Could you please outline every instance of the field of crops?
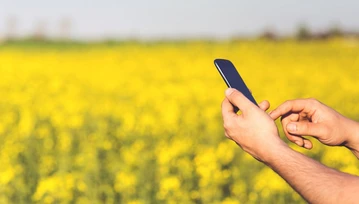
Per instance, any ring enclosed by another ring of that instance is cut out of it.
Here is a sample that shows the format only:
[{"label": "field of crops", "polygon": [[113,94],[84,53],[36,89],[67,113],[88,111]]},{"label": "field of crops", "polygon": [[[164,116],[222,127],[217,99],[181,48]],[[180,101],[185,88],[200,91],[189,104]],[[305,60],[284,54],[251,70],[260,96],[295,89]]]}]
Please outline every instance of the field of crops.
[{"label": "field of crops", "polygon": [[[329,41],[303,42],[286,41],[280,42],[253,41],[207,42],[127,43],[111,45],[50,46],[0,45],[0,203],[193,203],[300,203],[304,202],[284,181],[269,169],[244,152],[233,142],[225,138],[223,131],[220,105],[224,97],[224,91],[226,87],[213,64],[214,58],[227,58],[233,61],[258,101],[269,100],[273,109],[287,99],[314,97],[352,119],[359,120],[359,41],[337,39]],[[345,148],[324,147],[315,141],[313,150],[295,149],[321,161],[325,164],[343,171],[359,175],[358,160]]]}]

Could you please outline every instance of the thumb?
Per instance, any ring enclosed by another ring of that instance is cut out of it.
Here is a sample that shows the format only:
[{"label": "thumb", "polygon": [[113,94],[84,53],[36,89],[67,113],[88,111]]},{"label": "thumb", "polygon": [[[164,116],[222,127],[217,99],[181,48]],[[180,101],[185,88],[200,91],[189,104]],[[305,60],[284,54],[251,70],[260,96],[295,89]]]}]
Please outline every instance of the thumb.
[{"label": "thumb", "polygon": [[286,129],[289,133],[297,135],[302,135],[312,136],[316,138],[317,138],[324,134],[325,128],[326,127],[320,124],[304,121],[300,122],[291,122],[287,124]]},{"label": "thumb", "polygon": [[254,105],[250,100],[245,97],[242,93],[237,90],[233,88],[228,88],[225,92],[225,94],[228,100],[234,105],[240,109],[243,113],[247,111],[248,109]]}]

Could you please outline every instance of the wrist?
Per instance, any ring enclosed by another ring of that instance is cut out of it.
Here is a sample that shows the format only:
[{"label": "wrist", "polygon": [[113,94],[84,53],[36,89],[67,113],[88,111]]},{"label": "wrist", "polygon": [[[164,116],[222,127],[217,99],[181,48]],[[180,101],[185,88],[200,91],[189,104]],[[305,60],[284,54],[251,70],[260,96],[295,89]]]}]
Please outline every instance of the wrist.
[{"label": "wrist", "polygon": [[286,151],[291,150],[287,144],[283,141],[280,139],[279,138],[279,142],[274,145],[273,145],[269,148],[268,149],[265,153],[261,160],[263,163],[269,166],[270,166],[278,160]]},{"label": "wrist", "polygon": [[347,138],[345,142],[344,146],[351,150],[359,159],[359,123],[355,121],[351,120],[348,119],[347,124]]}]

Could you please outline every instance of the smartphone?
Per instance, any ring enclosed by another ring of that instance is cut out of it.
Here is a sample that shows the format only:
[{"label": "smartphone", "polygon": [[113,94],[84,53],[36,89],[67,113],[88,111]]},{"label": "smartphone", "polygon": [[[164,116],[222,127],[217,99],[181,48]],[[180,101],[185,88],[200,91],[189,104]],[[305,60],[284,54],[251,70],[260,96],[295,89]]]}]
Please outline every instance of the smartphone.
[{"label": "smartphone", "polygon": [[[254,98],[249,90],[241,77],[235,67],[231,61],[224,59],[216,59],[215,58],[214,63],[217,69],[225,82],[229,88],[234,88],[241,92],[244,96],[245,96],[254,104],[258,106],[258,105]],[[235,113],[239,110],[236,106],[235,109]]]}]

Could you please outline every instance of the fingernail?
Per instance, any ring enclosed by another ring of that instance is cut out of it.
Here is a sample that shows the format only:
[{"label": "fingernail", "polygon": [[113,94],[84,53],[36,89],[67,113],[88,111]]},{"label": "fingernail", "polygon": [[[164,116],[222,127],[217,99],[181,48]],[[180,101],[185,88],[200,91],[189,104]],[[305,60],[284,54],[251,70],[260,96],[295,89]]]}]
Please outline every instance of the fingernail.
[{"label": "fingernail", "polygon": [[235,90],[232,88],[228,88],[227,90],[226,88],[225,95],[228,96]]},{"label": "fingernail", "polygon": [[295,132],[297,129],[297,128],[296,124],[290,123],[287,125],[287,130],[291,132]]}]

